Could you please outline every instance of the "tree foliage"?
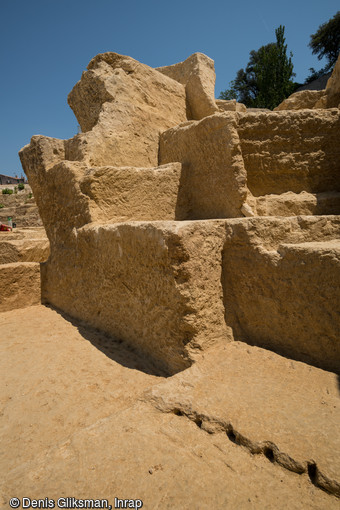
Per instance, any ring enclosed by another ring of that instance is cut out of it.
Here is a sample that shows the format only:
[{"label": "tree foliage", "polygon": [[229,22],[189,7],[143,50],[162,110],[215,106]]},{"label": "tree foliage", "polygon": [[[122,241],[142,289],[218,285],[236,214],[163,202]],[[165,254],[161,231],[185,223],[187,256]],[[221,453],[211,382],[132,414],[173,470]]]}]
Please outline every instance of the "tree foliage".
[{"label": "tree foliage", "polygon": [[312,67],[310,71],[320,75],[326,73],[332,69],[338,57],[340,50],[340,10],[329,21],[320,25],[316,33],[311,35],[310,38],[309,46],[312,50],[313,54],[317,55],[319,60],[326,56],[327,63],[324,68],[317,72]]},{"label": "tree foliage", "polygon": [[245,70],[241,69],[237,72],[237,76],[230,84],[230,88],[220,93],[220,99],[236,99],[244,104],[248,107],[259,107],[272,109],[279,104],[294,91],[295,87],[292,77],[296,75],[293,72],[292,53],[287,57],[287,46],[285,43],[284,32],[285,26],[281,26],[275,30],[276,38],[276,43],[271,43],[261,47],[258,51],[252,50],[250,53],[250,58]]}]

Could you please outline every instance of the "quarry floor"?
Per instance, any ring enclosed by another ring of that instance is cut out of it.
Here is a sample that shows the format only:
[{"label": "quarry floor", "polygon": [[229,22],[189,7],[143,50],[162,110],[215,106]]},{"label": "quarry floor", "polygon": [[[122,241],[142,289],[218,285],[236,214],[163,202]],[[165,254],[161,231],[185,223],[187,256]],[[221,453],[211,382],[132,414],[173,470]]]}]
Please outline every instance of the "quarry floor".
[{"label": "quarry floor", "polygon": [[1,455],[0,508],[9,508],[9,498],[54,499],[69,497],[107,499],[114,509],[114,498],[142,500],[146,509],[340,509],[340,434],[339,380],[336,375],[239,342],[224,345],[209,351],[192,367],[169,378],[162,376],[142,357],[126,346],[48,307],[37,305],[0,314],[0,356],[2,383],[0,391]]}]

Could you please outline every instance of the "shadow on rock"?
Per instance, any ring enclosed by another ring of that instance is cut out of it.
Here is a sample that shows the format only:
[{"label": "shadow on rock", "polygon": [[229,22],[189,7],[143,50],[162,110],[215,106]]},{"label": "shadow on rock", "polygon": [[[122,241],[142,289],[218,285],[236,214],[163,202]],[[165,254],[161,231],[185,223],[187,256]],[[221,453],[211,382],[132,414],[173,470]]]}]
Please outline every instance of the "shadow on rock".
[{"label": "shadow on rock", "polygon": [[82,337],[112,360],[127,368],[140,371],[150,375],[161,377],[167,377],[170,375],[155,365],[152,359],[147,358],[136,349],[120,339],[117,339],[99,330],[87,325],[86,323],[70,316],[61,310],[51,305],[47,304],[46,306],[60,315],[67,321],[77,328]]}]

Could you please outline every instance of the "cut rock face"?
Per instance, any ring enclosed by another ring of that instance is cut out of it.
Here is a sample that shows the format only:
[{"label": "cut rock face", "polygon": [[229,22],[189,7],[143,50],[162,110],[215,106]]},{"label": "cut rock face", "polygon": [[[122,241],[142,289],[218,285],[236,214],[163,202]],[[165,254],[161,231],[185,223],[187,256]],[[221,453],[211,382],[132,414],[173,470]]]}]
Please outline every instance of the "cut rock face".
[{"label": "cut rock face", "polygon": [[81,191],[91,199],[90,206],[93,216],[97,221],[118,222],[136,220],[156,220],[161,218],[165,220],[186,219],[188,212],[188,205],[181,193],[181,163],[171,163],[169,164],[154,168],[116,167],[101,167],[87,170],[80,184]]},{"label": "cut rock face", "polygon": [[19,152],[23,167],[29,178],[51,246],[50,258],[42,266],[42,300],[133,346],[171,375],[186,368],[215,344],[226,344],[236,339],[263,347],[328,370],[336,370],[340,363],[338,334],[340,325],[339,269],[339,217],[309,215],[337,215],[340,210],[339,143],[340,118],[338,109],[266,112],[244,110],[234,102],[217,106],[213,94],[214,73],[212,61],[202,54],[194,54],[184,62],[156,70],[115,52],[95,56],[68,98],[84,132],[67,141],[37,135]]},{"label": "cut rock face", "polygon": [[292,218],[257,218],[228,220],[226,242],[223,253],[223,282],[226,323],[232,328],[235,340],[241,340],[320,367],[329,370],[338,371],[340,364],[339,323],[340,247],[340,217],[307,217]]},{"label": "cut rock face", "polygon": [[[340,118],[338,108],[324,111],[264,112],[252,112],[240,113],[228,112],[216,114],[197,122],[192,121],[170,129],[161,134],[160,140],[159,163],[163,164],[178,161],[183,163],[183,187],[187,189],[190,205],[190,219],[231,217],[261,215],[261,207],[257,213],[256,198],[268,195],[278,195],[278,203],[280,195],[289,192],[297,193],[308,192],[317,195],[323,193],[340,191],[340,177],[339,171],[340,149],[338,141],[340,126]],[[328,210],[325,202],[325,207],[318,207],[318,213],[324,214]],[[334,213],[340,211],[335,203]],[[301,207],[299,214],[304,213]]]},{"label": "cut rock face", "polygon": [[113,53],[104,53],[96,56],[88,65],[88,71],[84,72],[81,79],[75,86],[68,97],[68,101],[77,118],[83,132],[66,143],[66,159],[83,161],[87,164],[95,166],[111,165],[116,166],[127,165],[148,167],[157,165],[158,137],[160,132],[187,119],[185,90],[183,86],[153,69],[131,58]]},{"label": "cut rock face", "polygon": [[212,59],[201,53],[195,53],[183,62],[178,63],[170,66],[156,68],[159,72],[175,80],[185,86],[188,103],[193,120],[198,120],[218,112],[218,108],[216,104],[214,91],[215,87],[215,78],[214,63]]},{"label": "cut rock face", "polygon": [[39,262],[45,261],[49,255],[49,244],[44,231],[43,227],[36,227],[31,229],[26,228],[22,229],[15,229],[10,232],[1,232],[0,239],[0,311],[3,312],[27,307],[41,303],[40,266]]},{"label": "cut rock face", "polygon": [[308,110],[287,112],[253,113],[238,114],[238,122],[237,127],[240,140],[242,154],[247,176],[247,184],[250,191],[254,196],[262,196],[268,194],[279,194],[289,192],[299,193],[305,191],[312,193],[318,193],[330,191],[340,191],[340,176],[339,172],[340,146],[338,141],[340,128],[340,116],[338,108],[324,111],[314,111]]},{"label": "cut rock face", "polygon": [[241,150],[240,140],[237,129],[237,117],[232,113],[219,113],[199,121],[193,121],[173,128],[161,134],[159,157],[160,165],[179,160],[183,165],[183,186],[187,191],[191,205],[190,212],[190,219],[219,218],[243,216],[241,209],[247,197],[246,175]]},{"label": "cut rock face", "polygon": [[224,228],[216,222],[181,222],[159,222],[147,223],[133,222],[117,224],[89,225],[77,230],[77,235],[60,249],[56,247],[49,260],[42,268],[43,294],[44,300],[108,333],[114,337],[123,339],[146,354],[168,373],[174,373],[187,367],[206,347],[227,335],[223,309],[221,279],[221,263]]}]

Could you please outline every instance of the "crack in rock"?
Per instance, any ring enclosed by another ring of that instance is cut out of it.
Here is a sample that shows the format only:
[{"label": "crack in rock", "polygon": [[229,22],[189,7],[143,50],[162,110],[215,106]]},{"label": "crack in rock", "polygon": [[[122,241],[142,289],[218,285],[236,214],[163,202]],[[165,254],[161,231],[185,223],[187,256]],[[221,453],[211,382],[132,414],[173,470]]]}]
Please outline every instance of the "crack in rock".
[{"label": "crack in rock", "polygon": [[334,496],[340,498],[340,483],[333,479],[331,479],[321,472],[316,463],[313,459],[307,460],[302,463],[294,459],[286,453],[279,450],[279,448],[272,441],[263,441],[257,442],[246,437],[236,430],[230,422],[227,423],[193,411],[186,411],[178,406],[170,409],[165,410],[157,402],[153,402],[157,408],[163,412],[170,412],[177,416],[186,418],[195,423],[197,427],[209,434],[225,433],[229,440],[235,444],[246,448],[252,455],[264,455],[270,462],[279,464],[283,468],[298,474],[307,474],[311,483],[316,487]]}]

